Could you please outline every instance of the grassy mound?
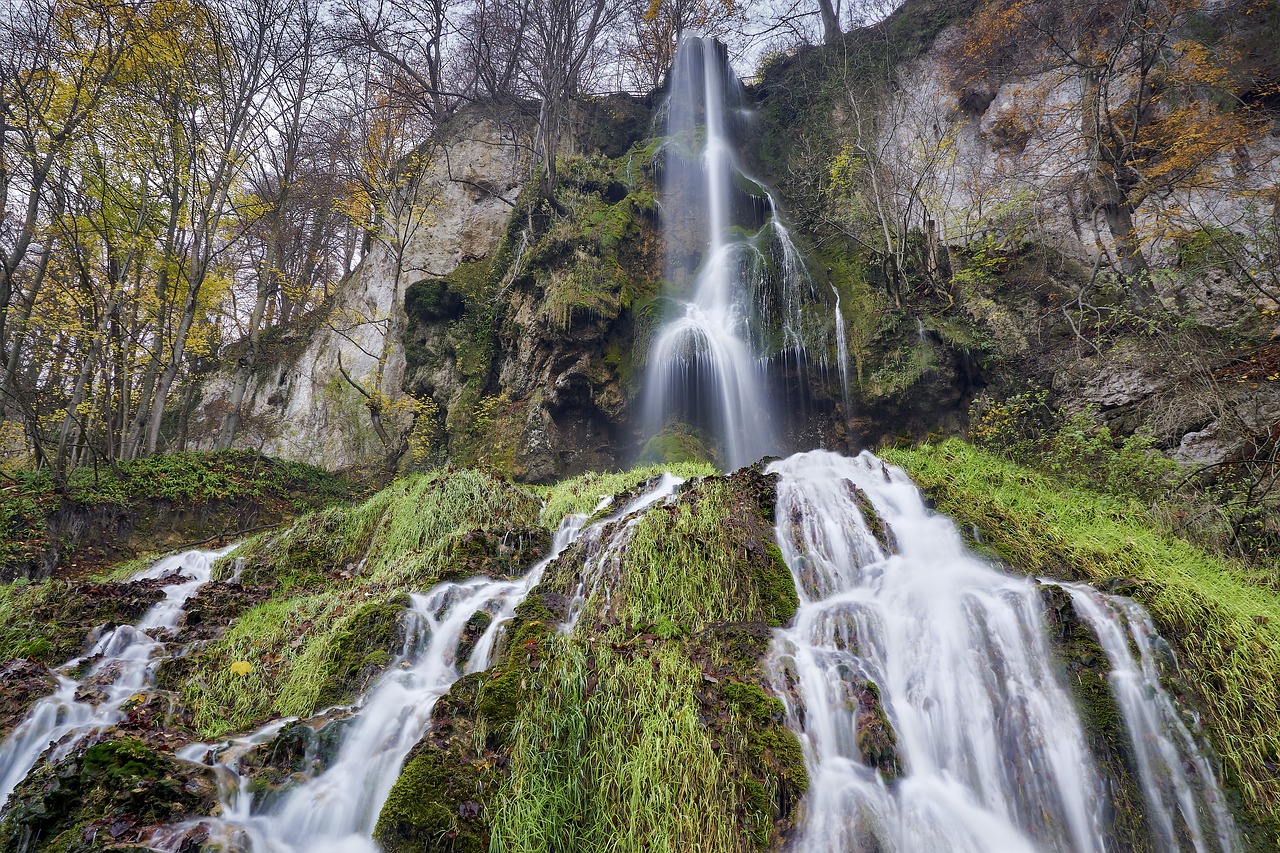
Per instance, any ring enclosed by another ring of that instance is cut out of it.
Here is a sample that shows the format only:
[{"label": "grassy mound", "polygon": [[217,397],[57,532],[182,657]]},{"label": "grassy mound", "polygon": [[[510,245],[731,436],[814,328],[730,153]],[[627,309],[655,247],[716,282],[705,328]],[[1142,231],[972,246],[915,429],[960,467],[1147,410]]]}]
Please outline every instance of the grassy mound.
[{"label": "grassy mound", "polygon": [[313,510],[348,498],[353,488],[349,482],[313,466],[270,458],[252,451],[232,450],[213,452],[175,452],[120,463],[115,470],[104,466],[73,469],[64,492],[58,493],[48,472],[20,473],[12,484],[0,490],[0,579],[48,577],[56,567],[76,575],[92,573],[145,552],[174,549],[184,545],[281,521],[301,511]]},{"label": "grassy mound", "polygon": [[253,539],[217,569],[223,576],[232,574],[239,559],[241,582],[270,588],[272,597],[241,614],[224,634],[186,657],[165,664],[160,673],[161,686],[178,690],[194,729],[203,737],[213,737],[280,716],[307,716],[330,705],[350,700],[389,663],[403,641],[400,620],[408,591],[423,590],[442,580],[475,574],[520,574],[544,554],[549,537],[537,524],[541,496],[534,490],[477,471],[440,471],[405,478],[358,505],[333,507],[298,519],[290,528]]},{"label": "grassy mound", "polygon": [[1035,574],[1108,583],[1147,606],[1164,637],[1175,647],[1180,665],[1178,689],[1203,712],[1204,728],[1223,761],[1227,787],[1239,792],[1246,815],[1257,823],[1245,831],[1274,845],[1280,837],[1280,682],[1280,597],[1260,577],[1164,532],[1140,505],[1116,497],[1072,488],[953,438],[939,445],[887,452],[888,459],[904,467],[941,510],[962,525],[975,525],[995,552],[1014,566]]},{"label": "grassy mound", "polygon": [[[516,614],[501,659],[489,672],[460,680],[438,709],[431,730],[415,750],[380,817],[376,837],[387,851],[419,849],[432,838],[450,838],[458,850],[616,849],[621,850],[736,850],[764,848],[786,830],[807,781],[799,744],[783,724],[783,705],[763,691],[760,663],[770,636],[768,628],[791,618],[797,595],[772,543],[773,478],[751,470],[689,485],[671,505],[650,508],[625,533],[628,543],[615,560],[599,561],[596,550],[623,529],[612,525],[598,544],[573,547],[555,563]],[[543,518],[549,525],[569,511],[591,511],[607,488],[628,490],[655,472],[645,469],[608,479],[582,478],[553,491]],[[574,632],[561,631],[572,593],[585,580],[587,595]]]}]

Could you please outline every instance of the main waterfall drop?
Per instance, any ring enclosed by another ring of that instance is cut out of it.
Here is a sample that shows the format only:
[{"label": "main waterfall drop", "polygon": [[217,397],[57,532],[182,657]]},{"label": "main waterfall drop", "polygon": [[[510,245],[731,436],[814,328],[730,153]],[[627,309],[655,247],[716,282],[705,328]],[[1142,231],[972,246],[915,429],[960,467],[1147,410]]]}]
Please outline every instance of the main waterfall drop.
[{"label": "main waterfall drop", "polygon": [[713,448],[723,469],[736,469],[784,447],[783,390],[777,376],[789,370],[803,376],[813,344],[820,344],[819,367],[826,367],[832,312],[813,283],[767,189],[744,172],[735,155],[745,120],[742,91],[722,44],[710,39],[688,38],[682,42],[670,79],[666,140],[661,150],[663,181],[662,210],[670,306],[663,324],[657,329],[648,354],[643,410],[645,433],[651,437],[666,431],[692,430]]}]

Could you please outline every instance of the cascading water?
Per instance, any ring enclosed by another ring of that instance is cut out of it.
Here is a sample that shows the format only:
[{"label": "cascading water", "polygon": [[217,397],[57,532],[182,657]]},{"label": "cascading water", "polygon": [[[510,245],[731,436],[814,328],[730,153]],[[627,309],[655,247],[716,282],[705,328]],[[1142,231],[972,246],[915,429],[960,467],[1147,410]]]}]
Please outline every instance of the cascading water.
[{"label": "cascading water", "polygon": [[1148,810],[1148,818],[1159,849],[1230,850],[1239,846],[1235,830],[1209,761],[1199,750],[1190,731],[1167,692],[1161,686],[1158,660],[1172,655],[1158,635],[1149,614],[1134,600],[1105,594],[1083,584],[1061,584],[1070,593],[1076,610],[1092,629],[1107,656],[1111,670],[1108,678],[1128,730]]},{"label": "cascading water", "polygon": [[[802,370],[807,359],[806,339],[821,339],[825,365],[827,313],[790,235],[778,216],[776,205],[764,186],[744,174],[735,157],[735,125],[742,113],[742,91],[722,45],[710,39],[686,38],[681,44],[671,76],[671,93],[667,103],[667,136],[663,149],[663,218],[668,260],[667,279],[681,287],[693,266],[697,267],[687,298],[673,295],[670,316],[657,331],[649,351],[643,409],[646,432],[652,436],[679,423],[704,432],[716,445],[724,468],[733,469],[778,451],[782,445],[778,392],[770,381],[771,359],[782,369]],[[823,323],[807,316],[817,305],[823,313]]]},{"label": "cascading water", "polygon": [[[6,801],[48,747],[54,745],[50,760],[61,760],[93,732],[110,727],[121,719],[126,702],[149,684],[165,644],[153,636],[176,626],[186,602],[211,578],[213,563],[235,546],[215,551],[191,551],[166,557],[129,580],[173,579],[163,587],[164,598],[151,607],[135,625],[121,625],[101,635],[88,653],[61,666],[57,675],[58,687],[53,694],[38,701],[0,747],[0,808]],[[76,698],[83,685],[93,685],[102,691],[86,698]],[[88,663],[89,669],[80,680],[67,674]]]},{"label": "cascading water", "polygon": [[[270,741],[283,725],[279,720],[250,735],[220,745],[194,744],[184,749],[179,757],[212,764],[219,772],[222,817],[208,818],[162,830],[150,841],[157,849],[179,849],[196,823],[207,827],[211,843],[227,849],[271,853],[375,853],[379,849],[371,837],[379,814],[408,754],[427,729],[435,703],[461,675],[488,668],[500,630],[552,562],[581,534],[599,538],[606,525],[645,508],[673,493],[681,481],[667,474],[620,510],[583,531],[586,515],[567,515],[557,532],[549,555],[520,580],[496,581],[481,577],[439,584],[426,594],[412,596],[406,642],[401,656],[363,697],[344,731],[335,759],[321,772],[297,785],[263,811],[256,811],[249,778],[239,771],[238,761],[250,747]],[[493,618],[465,661],[458,658],[460,643],[472,616],[483,611]]]},{"label": "cascading water", "polygon": [[[776,536],[799,589],[801,603],[792,627],[777,631],[770,659],[776,690],[787,705],[790,724],[802,740],[811,777],[806,823],[796,845],[798,850],[1088,851],[1114,849],[1106,824],[1107,786],[1094,767],[1071,697],[1056,676],[1035,581],[1004,575],[966,553],[957,530],[947,518],[930,513],[907,476],[865,452],[854,460],[817,450],[772,464],[770,470],[780,474]],[[1177,793],[1151,797],[1152,824],[1170,824],[1181,807]],[[872,748],[883,747],[889,725],[898,767],[872,769]],[[1151,707],[1150,690],[1145,681],[1133,701]],[[1095,607],[1100,626],[1124,624]],[[1208,765],[1201,757],[1195,767],[1212,788]],[[1216,847],[1231,849],[1230,832],[1219,832]],[[1156,849],[1178,849],[1157,836]],[[1171,721],[1161,718],[1152,729],[1167,730]],[[1189,736],[1180,747],[1195,752]]]}]

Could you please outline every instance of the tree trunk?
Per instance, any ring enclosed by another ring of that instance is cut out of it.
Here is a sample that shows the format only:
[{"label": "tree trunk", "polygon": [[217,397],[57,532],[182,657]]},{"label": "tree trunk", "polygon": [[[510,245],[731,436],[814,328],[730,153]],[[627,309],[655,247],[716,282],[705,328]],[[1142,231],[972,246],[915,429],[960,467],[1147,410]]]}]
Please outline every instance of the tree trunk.
[{"label": "tree trunk", "polygon": [[1135,307],[1145,310],[1157,304],[1158,296],[1152,284],[1148,265],[1141,249],[1139,236],[1134,225],[1134,209],[1118,190],[1104,201],[1102,212],[1115,242],[1118,264],[1127,289]]},{"label": "tree trunk", "polygon": [[280,289],[276,271],[279,263],[278,240],[274,237],[274,228],[270,246],[263,261],[257,296],[250,320],[246,354],[238,360],[237,371],[229,401],[230,409],[225,419],[217,445],[218,449],[230,449],[241,422],[241,409],[246,391],[256,365],[263,317],[270,297]]},{"label": "tree trunk", "polygon": [[818,0],[818,5],[823,27],[823,44],[832,44],[839,40],[842,34],[836,9],[831,0]]}]

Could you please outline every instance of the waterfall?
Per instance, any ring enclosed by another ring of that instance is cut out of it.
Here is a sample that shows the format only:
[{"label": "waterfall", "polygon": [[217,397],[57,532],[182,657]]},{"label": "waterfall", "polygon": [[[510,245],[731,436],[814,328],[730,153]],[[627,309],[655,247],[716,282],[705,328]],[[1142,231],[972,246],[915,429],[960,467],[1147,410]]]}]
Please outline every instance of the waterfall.
[{"label": "waterfall", "polygon": [[[1172,655],[1159,636],[1149,614],[1134,600],[1104,594],[1083,584],[1061,584],[1070,593],[1076,610],[1092,629],[1107,656],[1111,669],[1109,680],[1126,725],[1137,764],[1149,818],[1159,849],[1230,850],[1238,846],[1235,830],[1210,763],[1202,753],[1168,693],[1161,686],[1158,660]],[[1201,817],[1209,817],[1213,836],[1207,839]]]},{"label": "waterfall", "polygon": [[[66,663],[55,672],[58,686],[54,693],[39,700],[0,746],[0,809],[48,747],[53,746],[49,761],[61,760],[94,732],[112,726],[121,719],[126,702],[149,684],[156,667],[163,658],[164,643],[154,637],[176,626],[186,602],[211,578],[213,563],[235,547],[212,551],[190,551],[164,558],[129,580],[163,579],[171,581],[163,586],[164,598],[151,607],[135,625],[120,625],[100,635],[88,653]],[[98,695],[77,696],[84,684],[101,688]],[[88,671],[79,680],[69,674],[87,664]]]},{"label": "waterfall", "polygon": [[[399,657],[359,701],[351,719],[345,723],[335,758],[323,771],[289,789],[282,798],[263,809],[256,809],[249,776],[241,772],[237,762],[252,746],[269,742],[287,721],[274,721],[255,733],[220,744],[192,744],[179,757],[213,765],[220,779],[221,818],[205,818],[161,830],[150,842],[157,849],[179,849],[197,823],[208,828],[210,841],[224,848],[262,853],[378,853],[372,835],[380,812],[400,772],[406,756],[428,728],[434,705],[462,675],[487,669],[500,632],[548,566],[581,535],[600,539],[606,526],[670,496],[682,481],[666,474],[620,510],[582,530],[587,516],[570,514],[560,524],[550,554],[519,580],[501,581],[481,577],[438,584],[425,594],[411,596],[406,643]],[[493,618],[464,661],[459,659],[459,645],[473,616],[483,611]]]},{"label": "waterfall", "polygon": [[[928,511],[907,475],[865,452],[854,460],[817,450],[770,465],[779,476],[776,538],[796,581],[801,603],[792,627],[777,631],[769,659],[774,685],[804,748],[812,784],[797,850],[1095,851],[1115,848],[1106,827],[1107,787],[1089,753],[1084,727],[1059,676],[1047,639],[1042,602],[1034,580],[1004,575],[967,553],[952,522]],[[1120,614],[1076,587],[1072,593],[1110,651],[1116,683],[1128,679],[1125,642],[1104,632],[1150,624],[1131,611]],[[1195,813],[1176,783],[1165,778],[1148,797],[1152,825],[1171,826]],[[1133,681],[1132,698],[1149,716],[1150,730],[1131,728],[1135,741],[1174,724],[1152,695],[1153,672]],[[1180,755],[1194,754],[1211,801],[1222,802],[1207,763],[1174,725]],[[1177,849],[1163,829],[1152,840],[1157,849]],[[1219,831],[1214,849],[1232,849],[1230,829]],[[1156,778],[1178,763],[1163,754]]]},{"label": "waterfall", "polygon": [[826,365],[826,316],[820,324],[807,315],[820,298],[773,199],[763,185],[745,174],[735,155],[736,129],[743,112],[742,91],[722,45],[711,39],[688,38],[682,41],[672,73],[663,156],[663,216],[671,310],[655,334],[648,353],[642,413],[647,434],[654,435],[679,423],[704,433],[716,447],[722,467],[733,470],[782,448],[780,392],[769,379],[773,366],[802,375],[808,360],[808,345],[819,340]]}]

